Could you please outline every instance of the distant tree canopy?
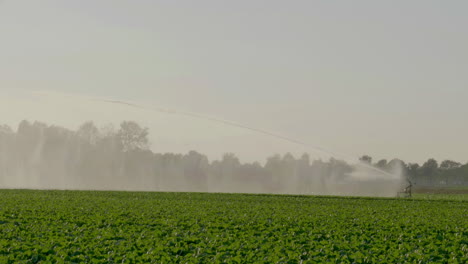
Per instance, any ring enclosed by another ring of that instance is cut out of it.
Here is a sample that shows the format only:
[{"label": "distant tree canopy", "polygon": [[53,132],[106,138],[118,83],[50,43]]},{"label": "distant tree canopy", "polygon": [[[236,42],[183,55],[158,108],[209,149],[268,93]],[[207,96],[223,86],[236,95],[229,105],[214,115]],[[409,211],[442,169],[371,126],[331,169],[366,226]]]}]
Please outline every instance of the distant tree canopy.
[{"label": "distant tree canopy", "polygon": [[440,169],[449,170],[460,168],[462,165],[461,163],[450,160],[444,160],[440,165]]},{"label": "distant tree canopy", "polygon": [[[461,163],[450,160],[444,160],[439,164],[435,159],[431,158],[421,165],[414,163],[409,163],[407,164],[401,160],[395,159],[389,162],[384,159],[372,164],[377,168],[390,172],[395,171],[395,168],[400,168],[404,174],[414,183],[418,186],[425,187],[436,187],[451,186],[468,185],[468,163],[464,165]],[[368,164],[372,161],[372,157],[365,155],[360,158],[361,162]]]},{"label": "distant tree canopy", "polygon": [[[304,193],[319,192],[326,188],[329,182],[345,181],[355,171],[355,167],[343,161],[331,158],[329,161],[311,160],[307,153],[298,158],[289,153],[268,157],[264,165],[258,162],[243,163],[232,153],[227,153],[219,160],[209,161],[205,155],[192,151],[186,154],[154,153],[150,149],[147,129],[132,121],[121,122],[119,129],[114,129],[112,125],[100,129],[92,122],[86,122],[75,131],[38,122],[21,121],[16,131],[5,125],[0,125],[0,187],[16,186],[38,188],[134,189],[206,191],[210,185],[215,187],[220,191],[231,191],[233,187],[248,182],[242,189],[246,191],[283,192],[293,189]],[[373,161],[372,157],[364,155],[360,159],[367,167],[371,166],[391,173],[402,172],[418,186],[449,186],[468,185],[468,165],[449,160],[439,163],[431,158],[421,166],[415,163],[408,164],[398,159]]]},{"label": "distant tree canopy", "polygon": [[371,157],[367,155],[363,155],[360,159],[360,161],[364,163],[371,164],[372,162],[372,157]]},{"label": "distant tree canopy", "polygon": [[149,148],[148,132],[148,128],[143,128],[139,126],[136,122],[130,121],[125,121],[120,124],[120,129],[117,134],[124,151],[141,150],[148,150]]}]

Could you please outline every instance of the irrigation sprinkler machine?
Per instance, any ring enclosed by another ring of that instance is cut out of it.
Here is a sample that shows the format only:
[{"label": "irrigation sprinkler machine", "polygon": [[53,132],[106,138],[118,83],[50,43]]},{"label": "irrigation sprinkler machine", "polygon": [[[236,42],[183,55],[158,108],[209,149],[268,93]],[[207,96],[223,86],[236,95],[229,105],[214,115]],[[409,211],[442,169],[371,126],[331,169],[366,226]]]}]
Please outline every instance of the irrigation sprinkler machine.
[{"label": "irrigation sprinkler machine", "polygon": [[411,181],[407,178],[407,180],[406,178],[407,184],[405,188],[397,193],[397,197],[402,198],[411,198],[412,196],[412,189],[413,185]]}]

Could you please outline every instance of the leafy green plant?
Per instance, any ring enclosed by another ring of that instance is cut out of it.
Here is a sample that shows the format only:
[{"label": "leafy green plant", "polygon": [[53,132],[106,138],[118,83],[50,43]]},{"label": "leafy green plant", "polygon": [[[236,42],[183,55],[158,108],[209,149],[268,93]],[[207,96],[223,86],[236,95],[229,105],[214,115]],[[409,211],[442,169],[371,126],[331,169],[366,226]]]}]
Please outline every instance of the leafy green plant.
[{"label": "leafy green plant", "polygon": [[468,202],[462,200],[406,199],[379,199],[375,198],[229,194],[114,192],[1,190],[0,195],[0,263],[253,263],[426,263],[430,262],[447,263],[466,263],[468,259]]}]

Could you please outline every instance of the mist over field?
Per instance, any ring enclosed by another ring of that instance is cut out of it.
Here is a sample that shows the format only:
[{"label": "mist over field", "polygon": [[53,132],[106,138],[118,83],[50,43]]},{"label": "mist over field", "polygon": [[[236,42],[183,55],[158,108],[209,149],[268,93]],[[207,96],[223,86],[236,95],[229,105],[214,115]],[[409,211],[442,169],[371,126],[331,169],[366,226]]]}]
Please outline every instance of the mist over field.
[{"label": "mist over field", "polygon": [[[123,101],[40,91],[1,98],[3,109],[15,110],[16,114],[37,118],[54,119],[59,125],[36,121],[23,120],[17,126],[9,124],[0,126],[0,188],[59,189],[198,192],[261,193],[371,196],[394,197],[408,185],[408,180],[418,188],[453,187],[468,185],[468,166],[452,160],[444,160],[440,164],[432,158],[422,164],[405,162],[399,159],[373,161],[372,157],[365,155],[360,158],[331,151],[296,139],[258,128],[210,116]],[[262,147],[261,153],[271,150],[263,159],[248,153]],[[199,141],[204,138],[218,141],[202,141],[197,144],[179,144],[183,142]],[[77,120],[86,120],[86,117],[95,117],[98,122],[86,121],[77,125]],[[135,118],[144,124],[134,121],[117,121],[123,118]],[[217,142],[218,152],[213,152],[213,142]],[[212,151],[204,154],[203,149]]]},{"label": "mist over field", "polygon": [[400,162],[396,160],[389,164],[389,173],[364,164],[349,164],[344,161],[332,158],[328,160],[311,160],[307,153],[298,158],[288,153],[282,156],[276,155],[269,157],[263,165],[259,162],[243,163],[232,153],[227,153],[219,160],[209,161],[205,155],[192,151],[186,154],[170,153],[154,153],[149,149],[148,128],[143,128],[134,121],[123,121],[118,128],[108,127],[100,130],[91,122],[86,122],[75,131],[39,122],[22,121],[15,132],[7,125],[0,126],[0,188],[65,189],[163,191],[206,192],[305,194],[349,195],[393,196],[402,185]]}]

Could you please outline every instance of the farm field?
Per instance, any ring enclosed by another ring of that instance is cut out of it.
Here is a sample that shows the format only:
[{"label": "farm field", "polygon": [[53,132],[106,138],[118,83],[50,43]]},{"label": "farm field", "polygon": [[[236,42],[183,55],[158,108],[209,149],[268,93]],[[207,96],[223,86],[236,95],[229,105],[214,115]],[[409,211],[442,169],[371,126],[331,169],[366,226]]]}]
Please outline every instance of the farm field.
[{"label": "farm field", "polygon": [[417,194],[413,194],[413,198],[417,199],[436,200],[453,200],[464,201],[468,201],[468,194],[447,194],[443,193],[441,194],[421,193],[415,193]]},{"label": "farm field", "polygon": [[62,191],[0,190],[0,263],[225,263],[431,263],[468,263],[468,200],[455,198],[419,197],[413,199],[392,199],[345,197],[227,194]]}]

